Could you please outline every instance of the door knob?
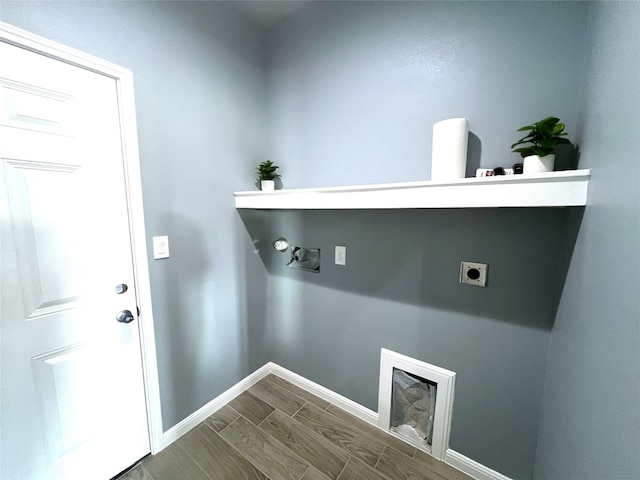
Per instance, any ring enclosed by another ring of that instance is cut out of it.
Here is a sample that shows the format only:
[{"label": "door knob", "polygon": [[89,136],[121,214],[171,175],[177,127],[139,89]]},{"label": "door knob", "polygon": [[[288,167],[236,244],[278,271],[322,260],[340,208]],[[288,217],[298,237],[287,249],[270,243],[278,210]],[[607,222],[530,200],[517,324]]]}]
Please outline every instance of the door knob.
[{"label": "door knob", "polygon": [[125,293],[128,289],[128,288],[127,284],[118,284],[115,288],[115,293],[117,294],[121,294]]},{"label": "door knob", "polygon": [[129,323],[133,321],[134,320],[134,316],[130,310],[121,310],[116,316],[116,320],[121,323]]}]

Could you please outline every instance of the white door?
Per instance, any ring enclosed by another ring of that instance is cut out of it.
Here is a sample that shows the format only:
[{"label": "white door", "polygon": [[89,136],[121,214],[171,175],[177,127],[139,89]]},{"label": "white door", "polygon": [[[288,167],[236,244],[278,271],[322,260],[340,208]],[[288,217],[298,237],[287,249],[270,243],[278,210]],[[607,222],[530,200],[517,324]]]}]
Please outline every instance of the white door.
[{"label": "white door", "polygon": [[[150,451],[135,291],[116,80],[0,41],[0,100],[1,330],[0,479],[109,479]],[[133,313],[132,323],[120,323],[115,317],[125,309]]]}]

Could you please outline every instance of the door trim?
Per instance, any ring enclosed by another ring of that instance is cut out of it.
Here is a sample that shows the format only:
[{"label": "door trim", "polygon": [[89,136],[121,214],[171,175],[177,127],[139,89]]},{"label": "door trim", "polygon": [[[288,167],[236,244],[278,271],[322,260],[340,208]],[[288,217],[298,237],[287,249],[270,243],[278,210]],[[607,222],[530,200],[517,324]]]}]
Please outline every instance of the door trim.
[{"label": "door trim", "polygon": [[156,352],[145,229],[139,156],[132,71],[5,23],[0,21],[0,41],[18,46],[79,67],[113,78],[116,82],[119,106],[125,177],[133,259],[133,267],[139,311],[138,326],[140,335],[147,418],[151,453],[155,454],[164,448],[161,409]]}]

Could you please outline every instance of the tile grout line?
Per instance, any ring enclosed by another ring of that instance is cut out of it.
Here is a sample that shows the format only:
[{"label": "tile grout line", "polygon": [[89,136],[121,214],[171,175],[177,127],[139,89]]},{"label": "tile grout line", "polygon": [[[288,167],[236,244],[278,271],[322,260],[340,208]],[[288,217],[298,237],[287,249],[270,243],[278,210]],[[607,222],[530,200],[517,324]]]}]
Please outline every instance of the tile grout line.
[{"label": "tile grout line", "polygon": [[298,480],[302,480],[306,474],[312,467],[312,466],[310,463],[309,465],[305,471],[304,471],[302,475]]},{"label": "tile grout line", "polygon": [[[305,398],[301,397],[295,392],[291,390],[284,386],[278,384],[267,377],[265,377],[266,381],[279,388],[282,389],[308,403],[312,403],[319,408],[323,409],[314,402]],[[312,396],[319,399],[320,401],[324,400],[318,397],[312,393],[305,389],[292,384],[285,379],[275,374],[271,374],[278,378],[279,378],[285,382],[289,383],[293,386],[298,388],[303,391]],[[326,402],[330,404],[331,406],[330,402]],[[325,410],[328,406],[324,408]]]},{"label": "tile grout line", "polygon": [[[331,407],[340,410],[344,410],[330,402],[324,409],[323,409],[308,400],[302,399],[306,401],[290,418],[295,420],[295,416],[308,404],[310,404],[334,418],[338,419],[342,418],[330,411]],[[386,438],[381,438],[365,430],[361,430],[364,435],[369,437],[373,440],[379,441],[382,444],[383,448],[373,467],[374,470],[381,475],[384,475],[382,473],[375,469],[378,465],[387,447],[392,448],[387,442]],[[350,456],[340,474],[343,472],[352,457],[351,452],[340,445],[341,450]],[[281,386],[274,383],[268,379],[266,380],[275,386],[292,394],[297,398],[301,398],[301,397]],[[414,448],[411,455],[407,455],[403,453],[409,459],[413,460],[417,451],[418,450]],[[361,429],[356,423],[356,428]]]},{"label": "tile grout line", "polygon": [[[257,429],[275,442],[284,449],[285,449],[287,453],[294,456],[299,462],[308,465],[303,475],[299,480],[303,478],[309,468],[313,466],[311,463],[291,449],[286,445],[259,426],[269,417],[275,413],[276,411],[286,416],[287,415],[279,410],[275,409],[257,425],[252,422],[241,414],[240,413],[238,418],[231,423],[234,423],[241,418],[242,418],[248,422],[253,427]],[[265,479],[269,480],[270,478],[259,466],[253,463],[249,457],[245,455],[242,451],[229,442],[221,435],[218,436],[247,460],[251,465],[265,476]],[[224,429],[228,428],[228,426]]]},{"label": "tile grout line", "polygon": [[[289,452],[296,456],[305,463],[309,463],[309,466],[300,479],[304,478],[309,469],[313,468],[320,472],[323,476],[327,476],[325,471],[322,470],[315,465],[310,461],[303,457],[292,449],[278,438],[273,436],[268,432],[259,426],[264,422],[264,420],[257,427],[266,435],[271,438]],[[349,452],[341,447],[334,444],[317,433],[311,430],[312,433],[321,437],[321,440],[324,440],[342,452],[346,453],[350,460],[351,456]],[[300,423],[293,416],[288,418],[297,423]],[[267,418],[277,411],[285,415],[287,415],[282,412],[275,410]],[[348,459],[340,473],[340,475],[346,466]],[[303,406],[295,413],[298,413],[304,406]],[[307,428],[303,424],[302,428]],[[306,404],[311,402],[304,402]],[[337,478],[339,478],[339,474]]]},{"label": "tile grout line", "polygon": [[289,417],[292,419],[307,405],[308,401],[304,401],[306,402],[292,415]]},{"label": "tile grout line", "polygon": [[[332,474],[328,474],[322,468],[303,457],[292,449],[278,438],[273,436],[261,427],[261,426],[264,421],[257,427],[264,433],[290,452],[299,457],[303,462],[308,463],[310,468],[313,468],[322,473],[323,477],[327,477],[331,479]],[[347,459],[340,472],[340,474],[345,470],[346,465],[352,457],[351,453],[341,445],[336,445],[330,440],[324,437],[320,434],[309,428],[309,434],[320,436],[319,441],[324,442],[347,456]],[[307,404],[311,405],[317,408],[312,402],[306,401],[304,405],[300,408],[296,414]],[[293,417],[286,417],[296,423],[300,423],[297,419]],[[303,429],[307,429],[308,427],[302,424],[299,425]],[[275,410],[284,415],[286,415],[282,412]],[[274,411],[269,416],[273,415]]]},{"label": "tile grout line", "polygon": [[[266,480],[270,478],[265,472],[256,465],[239,449],[232,444],[225,438],[221,435],[222,431],[220,432],[215,432],[219,437],[223,441],[231,448],[235,451],[259,472],[263,475]],[[224,430],[225,430],[234,423],[238,421],[242,417],[252,425],[254,425],[251,422],[240,414],[239,417],[229,424]]]},{"label": "tile grout line", "polygon": [[217,433],[212,427],[205,423],[205,425],[206,425],[217,434],[222,437],[220,434],[223,432],[239,419],[242,415],[238,413],[238,417],[231,422]]},{"label": "tile grout line", "polygon": [[[369,432],[360,428],[357,423],[351,423],[350,418],[352,415],[347,412],[347,420],[344,419],[336,415],[329,411],[325,411],[316,406],[319,412],[321,412],[329,417],[342,424],[346,422],[359,432],[359,438],[362,439],[377,443],[382,447],[381,452],[376,458],[376,462],[372,465],[368,460],[362,459],[356,455],[354,456],[352,451],[344,446],[341,442],[335,443],[331,440],[330,441],[353,459],[354,457],[366,465],[367,467],[372,468],[377,465],[387,445],[385,441],[377,436],[372,434]],[[344,410],[332,404],[337,410]],[[374,455],[374,451],[370,451],[371,454]],[[407,459],[411,458],[407,454]]]},{"label": "tile grout line", "polygon": [[379,463],[384,453],[387,448],[387,445],[385,444],[382,451],[379,456],[373,468],[375,470]]},{"label": "tile grout line", "polygon": [[336,480],[340,480],[341,477],[345,470],[346,470],[347,466],[351,460],[352,459],[352,455],[349,454],[348,459],[345,464],[341,471],[336,478]]},{"label": "tile grout line", "polygon": [[[412,444],[390,434],[389,432],[374,425],[370,425],[347,411],[335,405],[332,404],[327,407],[327,412],[337,418],[343,418],[328,409],[333,406],[336,409],[346,413],[349,417],[355,417],[356,427],[371,438],[385,444],[383,445],[401,453],[410,459],[414,459],[419,449]],[[400,442],[413,450],[411,454],[406,453],[402,449],[397,447],[393,442]],[[358,423],[364,423],[365,427],[361,427]],[[368,431],[367,428],[370,428],[373,427],[373,431]]]},{"label": "tile grout line", "polygon": [[[254,426],[261,429],[262,431],[261,425],[270,417],[277,411],[280,411],[276,409],[275,409],[267,415],[264,419]],[[280,413],[284,413],[282,412],[280,412]]]},{"label": "tile grout line", "polygon": [[[261,427],[266,420],[277,411],[281,414],[292,420],[297,421],[295,417],[306,405],[312,405],[322,411],[322,409],[310,401],[302,397],[265,377],[264,381],[270,384],[274,389],[285,392],[301,402],[301,405],[291,416],[256,395],[256,397],[269,405],[273,410],[268,416],[255,426],[266,435],[284,448],[308,466],[300,480],[304,477],[309,469],[313,464],[289,448],[286,444],[282,443],[279,439],[273,436]],[[337,447],[342,451],[349,455],[349,452]],[[240,417],[244,417],[241,413]]]},{"label": "tile grout line", "polygon": [[[204,473],[205,477],[211,480],[215,480],[208,473],[202,465],[198,462],[197,458],[190,453],[188,449],[181,444],[177,443],[176,447],[180,452],[182,457],[182,452],[186,456],[185,460],[190,460],[194,465]],[[192,431],[194,430],[199,427],[195,427]]]},{"label": "tile grout line", "polygon": [[[303,406],[309,401],[301,397],[295,393],[285,387],[281,386],[276,383],[265,377],[260,381],[265,381],[271,385],[277,390],[283,391],[304,403]],[[275,409],[279,409],[278,408],[266,402],[268,404]],[[281,412],[284,413],[286,416],[286,412]],[[289,416],[293,418],[293,415]],[[297,410],[299,411],[302,407]],[[297,413],[297,411],[293,414]],[[255,396],[258,398],[260,397]]]}]

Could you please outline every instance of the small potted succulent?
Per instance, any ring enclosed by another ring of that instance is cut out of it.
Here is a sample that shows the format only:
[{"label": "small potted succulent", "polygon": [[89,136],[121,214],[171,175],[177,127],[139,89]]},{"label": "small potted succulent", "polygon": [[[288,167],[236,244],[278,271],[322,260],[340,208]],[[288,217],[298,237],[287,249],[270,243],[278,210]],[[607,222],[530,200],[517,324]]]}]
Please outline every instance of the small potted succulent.
[{"label": "small potted succulent", "polygon": [[[556,117],[550,116],[531,125],[524,126],[517,130],[520,132],[527,131],[527,135],[511,145],[512,151],[520,154],[523,158],[523,174],[547,172],[553,171],[555,161],[554,146],[564,144],[572,144],[566,137],[568,134],[564,131],[565,125]],[[520,145],[525,145],[518,148],[513,148]]]},{"label": "small potted succulent", "polygon": [[275,179],[281,177],[276,171],[279,167],[269,160],[267,160],[259,164],[257,168],[258,178],[260,182],[261,190],[266,191],[270,191],[275,190]]}]

